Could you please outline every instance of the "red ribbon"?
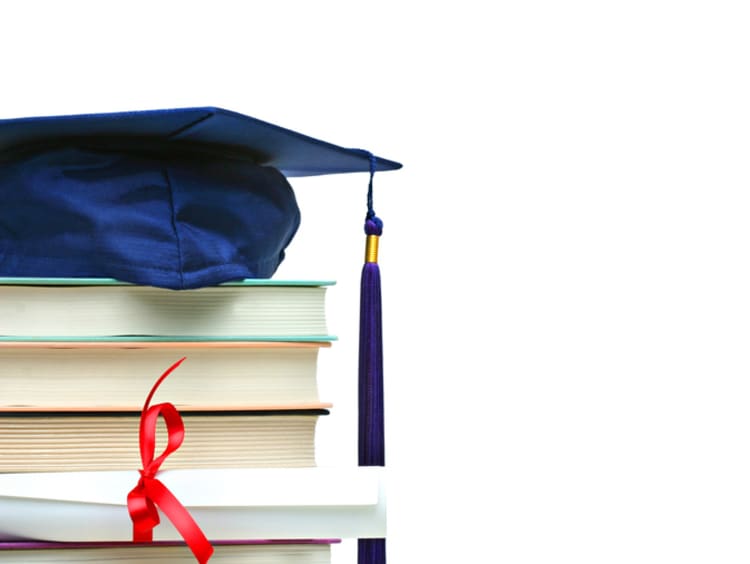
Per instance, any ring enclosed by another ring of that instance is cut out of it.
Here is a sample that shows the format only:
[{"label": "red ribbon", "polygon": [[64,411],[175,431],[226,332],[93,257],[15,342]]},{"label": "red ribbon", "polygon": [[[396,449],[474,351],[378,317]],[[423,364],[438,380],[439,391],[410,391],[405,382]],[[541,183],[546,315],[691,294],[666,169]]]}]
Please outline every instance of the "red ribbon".
[{"label": "red ribbon", "polygon": [[[153,530],[160,522],[157,506],[165,514],[180,533],[200,564],[206,564],[213,553],[213,547],[187,510],[156,477],[161,465],[168,456],[179,448],[184,438],[184,425],[178,410],[170,403],[163,403],[148,407],[156,390],[163,380],[186,359],[182,358],[165,371],[152,388],[143,407],[140,423],[139,434],[140,452],[143,468],[140,472],[141,476],[136,487],[127,496],[128,511],[133,522],[133,542],[151,542],[153,538]],[[167,446],[164,451],[158,458],[154,458],[155,448],[156,425],[160,416],[164,418],[168,434]]]}]

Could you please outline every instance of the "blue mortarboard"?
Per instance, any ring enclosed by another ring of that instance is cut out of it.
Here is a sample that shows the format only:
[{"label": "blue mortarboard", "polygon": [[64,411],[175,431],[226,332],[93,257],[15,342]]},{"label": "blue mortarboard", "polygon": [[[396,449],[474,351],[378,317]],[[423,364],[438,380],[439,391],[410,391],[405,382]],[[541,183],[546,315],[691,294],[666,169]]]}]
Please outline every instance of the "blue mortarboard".
[{"label": "blue mortarboard", "polygon": [[0,120],[0,276],[33,277],[107,277],[135,283],[176,289],[195,288],[243,278],[268,278],[274,273],[298,227],[300,216],[294,195],[285,177],[400,169],[399,163],[371,156],[364,151],[340,147],[242,114],[215,108],[178,109]]}]

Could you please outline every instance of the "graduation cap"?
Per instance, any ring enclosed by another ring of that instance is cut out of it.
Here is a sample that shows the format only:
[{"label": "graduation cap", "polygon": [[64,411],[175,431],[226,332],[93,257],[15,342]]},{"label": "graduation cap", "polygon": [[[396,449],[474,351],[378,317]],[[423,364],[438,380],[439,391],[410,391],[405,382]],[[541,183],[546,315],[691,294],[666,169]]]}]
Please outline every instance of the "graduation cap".
[{"label": "graduation cap", "polygon": [[285,177],[399,169],[399,163],[371,156],[365,151],[344,148],[253,118],[217,108],[178,109],[0,120],[0,270],[0,276],[33,277],[106,277],[134,283],[176,289],[196,288],[244,278],[267,278],[272,277],[299,225],[300,215],[292,190]]},{"label": "graduation cap", "polygon": [[[0,277],[85,278],[113,278],[127,282],[176,289],[191,289],[244,278],[269,278],[274,274],[299,226],[300,215],[293,192],[285,177],[361,172],[370,172],[365,223],[367,242],[361,292],[359,382],[359,462],[361,466],[384,466],[384,446],[380,274],[377,262],[377,243],[383,227],[372,206],[372,182],[375,171],[397,170],[402,165],[358,149],[344,148],[247,116],[215,107],[177,109],[0,120]],[[385,562],[385,545],[382,539],[361,539],[359,549],[359,563]]]}]

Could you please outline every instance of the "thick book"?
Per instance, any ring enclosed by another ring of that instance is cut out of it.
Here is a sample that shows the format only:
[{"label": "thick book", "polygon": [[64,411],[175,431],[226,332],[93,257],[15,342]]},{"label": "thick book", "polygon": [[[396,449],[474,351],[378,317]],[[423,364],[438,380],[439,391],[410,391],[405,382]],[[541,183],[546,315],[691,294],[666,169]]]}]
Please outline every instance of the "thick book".
[{"label": "thick book", "polygon": [[[141,467],[139,436],[140,412],[28,412],[0,412],[0,472],[34,472],[116,470],[137,469]],[[315,465],[315,428],[319,417],[328,414],[328,404],[321,404],[321,409],[230,411],[181,411],[185,434],[183,443],[163,464],[163,469],[202,468],[310,467]],[[157,455],[166,446],[166,430],[158,424],[156,434]]]},{"label": "thick book", "polygon": [[118,337],[123,340],[146,338],[156,340],[207,340],[326,341],[335,338],[328,334],[325,313],[325,293],[331,282],[260,280],[247,280],[190,290],[179,291],[124,283],[108,279],[46,279],[4,278],[0,281],[0,335],[6,340],[19,340],[42,337],[51,340],[86,340],[96,337]]},{"label": "thick book", "polygon": [[[189,512],[209,540],[252,539],[348,538],[382,538],[386,532],[385,468],[345,468],[215,469],[164,470],[156,476]],[[136,470],[106,472],[18,473],[0,474],[0,540],[20,539],[65,542],[132,541],[132,523],[127,507],[127,493],[138,483],[140,475]],[[154,530],[154,540],[182,540],[181,535],[163,514],[160,523]]]},{"label": "thick book", "polygon": [[103,338],[96,341],[76,342],[0,342],[0,410],[97,410],[102,409],[139,410],[156,378],[177,359],[185,357],[185,362],[162,383],[153,402],[168,401],[181,409],[200,408],[207,405],[217,409],[237,409],[241,406],[267,409],[287,405],[315,408],[320,404],[317,381],[317,364],[320,347],[330,347],[330,342],[268,342],[246,341],[160,342],[150,341],[116,342]]},{"label": "thick book", "polygon": [[[17,541],[13,542],[0,542],[0,564],[38,564],[94,562],[98,563],[115,562],[126,564],[194,564],[195,558],[185,543],[164,541],[149,543],[105,542],[95,543],[73,543]],[[275,541],[216,541],[212,543],[214,550],[211,560],[213,564],[329,564],[331,560],[331,544],[339,541],[322,539],[318,540]]]}]

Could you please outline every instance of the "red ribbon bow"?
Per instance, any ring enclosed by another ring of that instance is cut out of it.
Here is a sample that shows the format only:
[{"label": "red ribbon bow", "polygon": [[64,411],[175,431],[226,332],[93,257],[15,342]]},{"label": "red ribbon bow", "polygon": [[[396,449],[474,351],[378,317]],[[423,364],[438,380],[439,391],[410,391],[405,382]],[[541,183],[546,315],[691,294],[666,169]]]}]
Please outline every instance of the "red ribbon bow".
[{"label": "red ribbon bow", "polygon": [[[165,514],[180,533],[199,562],[205,564],[213,554],[213,547],[187,510],[156,476],[161,465],[168,456],[179,448],[184,438],[184,425],[178,410],[170,403],[163,403],[148,407],[156,390],[163,380],[186,359],[182,358],[165,371],[152,388],[145,402],[141,417],[139,432],[140,453],[143,466],[138,484],[127,496],[128,511],[133,522],[133,542],[151,542],[153,538],[153,530],[160,522],[157,506]],[[168,437],[167,447],[158,458],[154,458],[155,448],[156,425],[160,416],[164,418],[167,427]]]}]

